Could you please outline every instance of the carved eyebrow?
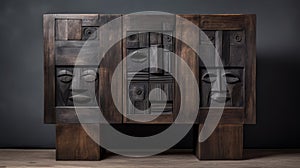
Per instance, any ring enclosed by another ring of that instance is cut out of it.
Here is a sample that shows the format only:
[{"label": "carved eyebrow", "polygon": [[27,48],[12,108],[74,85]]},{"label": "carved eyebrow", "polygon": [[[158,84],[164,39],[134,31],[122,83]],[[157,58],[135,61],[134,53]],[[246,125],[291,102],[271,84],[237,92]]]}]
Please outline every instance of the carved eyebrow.
[{"label": "carved eyebrow", "polygon": [[217,75],[212,73],[206,72],[202,77],[202,81],[207,82],[205,83],[210,83],[215,81],[217,76]]},{"label": "carved eyebrow", "polygon": [[238,77],[239,76],[231,72],[226,72],[222,75],[225,77],[226,77],[226,82],[230,84],[232,84],[236,83],[240,81],[240,78]]},{"label": "carved eyebrow", "polygon": [[73,76],[73,73],[71,71],[64,69],[62,70],[60,70],[57,75],[58,77],[63,76]]}]

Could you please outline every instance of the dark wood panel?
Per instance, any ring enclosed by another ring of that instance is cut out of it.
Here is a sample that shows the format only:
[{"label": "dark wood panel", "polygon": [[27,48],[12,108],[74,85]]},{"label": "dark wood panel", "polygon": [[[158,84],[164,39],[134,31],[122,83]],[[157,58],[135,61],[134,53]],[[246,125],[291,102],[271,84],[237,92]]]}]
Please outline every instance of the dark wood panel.
[{"label": "dark wood panel", "polygon": [[65,65],[63,66],[69,65],[73,66],[74,65],[91,65],[98,66],[99,63],[94,60],[98,60],[99,56],[99,41],[90,41],[87,43],[84,41],[56,41],[55,44],[55,59],[56,65]]},{"label": "dark wood panel", "polygon": [[56,40],[81,40],[82,26],[82,20],[80,19],[70,19],[64,18],[66,19],[56,19],[56,33],[55,31],[56,36]]},{"label": "dark wood panel", "polygon": [[[125,122],[127,123],[144,124],[169,124],[173,123],[173,114],[167,114],[157,115],[153,114],[150,116],[147,114],[131,115],[130,113],[129,115],[127,114],[128,117],[124,118]],[[149,120],[152,119],[154,120],[148,121],[146,123],[140,122],[137,121],[142,121]],[[156,119],[153,119],[154,118]]]},{"label": "dark wood panel", "polygon": [[68,19],[68,40],[81,40],[82,28],[81,30],[82,26],[81,28],[82,24],[82,20],[80,19]]},{"label": "dark wood panel", "polygon": [[56,118],[56,123],[59,124],[63,124],[86,123],[104,123],[102,119],[101,121],[99,114],[99,110],[98,107],[77,107],[78,110],[76,112],[74,107],[70,107],[60,106],[55,108]]},{"label": "dark wood panel", "polygon": [[[196,142],[196,156],[201,160],[222,159],[242,159],[243,157],[243,125],[234,125],[220,124],[215,130],[211,136],[205,141],[201,143]],[[198,133],[202,130],[202,125],[199,125]]]},{"label": "dark wood panel", "polygon": [[55,29],[56,40],[68,40],[68,20],[66,19],[57,19],[56,22],[56,31]]},{"label": "dark wood panel", "polygon": [[[239,107],[234,108],[230,107],[232,108],[225,108],[223,112],[222,116],[219,122],[221,124],[244,124],[244,109],[242,108],[237,108]],[[197,124],[204,124],[205,121],[209,110],[207,109],[209,108],[200,108],[198,117],[196,121]],[[215,112],[213,107],[210,112],[210,113],[214,113],[212,115],[213,117],[216,113],[216,110]]]},{"label": "dark wood panel", "polygon": [[244,28],[245,26],[245,21],[244,23],[245,18],[245,15],[241,15],[238,14],[234,15],[200,15],[200,28],[204,30],[239,30]]},{"label": "dark wood panel", "polygon": [[[181,103],[186,105],[191,104],[196,104],[200,102],[194,102],[198,99],[195,98],[197,93],[193,91],[194,94],[186,94],[191,92],[190,88],[191,82],[187,80],[187,74],[184,74],[181,69],[183,65],[181,63],[175,62],[175,70],[179,80],[185,82],[182,84],[186,87],[180,91],[178,85],[175,85],[174,109],[174,117],[176,117],[179,111]],[[176,39],[176,54],[181,57],[190,68],[194,75],[199,84],[198,78],[199,74],[199,61],[198,57],[196,53],[192,48],[181,41]],[[199,48],[200,39],[201,38],[191,38],[198,35],[198,37],[200,32],[195,32],[184,22],[177,20],[176,23],[177,30],[176,31],[176,36],[195,45],[191,47],[194,47],[198,52]],[[188,20],[194,24],[198,26],[199,24],[199,15],[179,15]],[[191,114],[188,114],[194,112],[193,106],[188,106],[190,107],[186,107],[186,111],[184,111],[184,115],[186,118],[190,118]]]},{"label": "dark wood panel", "polygon": [[[107,121],[111,123],[122,123],[122,115],[123,111],[122,106],[123,96],[122,94],[123,86],[122,82],[112,83],[112,78],[115,70],[118,65],[122,59],[122,41],[119,41],[110,48],[105,54],[103,59],[100,64],[100,85],[99,83],[100,88],[99,92],[100,96],[100,101],[99,103],[103,114]],[[111,31],[107,32],[99,32],[100,42],[102,46],[107,44],[111,41],[117,41],[121,38],[122,34],[122,26],[119,26],[116,31],[115,27],[107,28]],[[116,14],[100,14],[100,25],[106,24],[108,22],[121,16]],[[111,88],[115,89],[116,98],[114,103],[111,92]],[[117,73],[116,79],[120,79],[120,82],[123,78],[122,73]],[[120,113],[115,104],[120,104],[121,108]],[[118,20],[118,24],[121,25],[121,20]]]},{"label": "dark wood panel", "polygon": [[55,114],[54,110],[55,104],[55,62],[54,49],[55,43],[54,45],[55,35],[55,20],[54,16],[49,14],[45,14],[44,16],[43,14],[43,23],[44,45],[44,122],[48,124],[52,124],[55,123]]},{"label": "dark wood panel", "polygon": [[246,39],[247,51],[247,56],[245,61],[247,62],[246,67],[246,77],[245,81],[246,85],[245,87],[246,91],[245,95],[246,103],[245,120],[245,124],[255,124],[256,122],[256,15],[247,15],[246,18],[246,26],[245,33],[247,40]]},{"label": "dark wood panel", "polygon": [[[56,159],[59,160],[99,160],[102,156],[99,145],[95,142],[89,136],[82,127],[81,124],[57,124],[56,127]],[[99,124],[90,124],[86,126],[94,130],[99,130]],[[96,135],[91,135],[95,138],[99,138],[99,133],[98,135],[94,134]]]}]

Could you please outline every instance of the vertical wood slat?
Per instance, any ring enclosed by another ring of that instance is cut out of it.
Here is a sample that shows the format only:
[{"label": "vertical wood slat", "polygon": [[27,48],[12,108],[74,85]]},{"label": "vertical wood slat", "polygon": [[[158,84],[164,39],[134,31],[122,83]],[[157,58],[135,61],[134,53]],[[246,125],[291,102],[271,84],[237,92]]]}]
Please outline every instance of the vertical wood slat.
[{"label": "vertical wood slat", "polygon": [[55,62],[54,49],[55,43],[54,45],[55,35],[55,19],[53,15],[49,14],[45,14],[44,16],[43,14],[43,23],[44,45],[44,122],[47,124],[54,124],[56,120],[56,117],[54,109],[55,107]]},{"label": "vertical wood slat", "polygon": [[81,40],[82,28],[82,20],[80,19],[57,19],[56,22],[56,33],[55,31],[56,40]]},{"label": "vertical wood slat", "polygon": [[69,19],[68,22],[68,40],[81,40],[82,28],[82,20],[80,19]]},{"label": "vertical wood slat", "polygon": [[[100,64],[100,90],[100,100],[99,105],[101,102],[101,109],[104,116],[109,123],[122,123],[122,107],[119,111],[114,103],[119,104],[122,106],[123,97],[122,92],[123,86],[122,82],[117,82],[112,85],[112,77],[116,68],[122,59],[122,40],[114,45],[108,51]],[[116,27],[112,27],[108,32],[99,32],[100,46],[100,50],[107,44],[111,41],[116,41],[121,38],[122,34],[122,28],[121,23],[122,25],[121,19],[115,21],[116,24],[120,24],[119,25],[116,32]],[[100,14],[99,19],[100,17],[100,26],[101,26],[121,16],[117,14]],[[115,101],[113,100],[111,92],[111,88],[114,88],[116,93],[117,93]],[[123,72],[119,73],[116,73],[116,78],[120,80],[123,78],[122,74]]]},{"label": "vertical wood slat", "polygon": [[[176,50],[176,54],[182,58],[186,63],[189,67],[190,69],[193,73],[198,83],[199,83],[199,60],[196,53],[190,46],[188,46],[179,40],[177,38],[176,41],[175,46]],[[175,87],[174,92],[175,93],[173,106],[174,112],[174,119],[176,118],[179,112],[180,106],[180,104],[197,104],[196,99],[192,98],[196,95],[188,95],[186,94],[189,87],[183,88],[183,90],[179,90],[179,87],[176,83]],[[186,41],[190,41],[191,44],[195,44],[195,46],[192,46],[197,50],[199,50],[199,42],[200,38],[191,38],[192,37],[198,36],[199,37],[200,32],[194,32],[188,27],[186,23],[181,23],[177,18],[176,23],[176,37],[180,37],[181,39],[185,39]],[[182,81],[183,81],[185,86],[189,86],[190,82],[186,80],[186,74],[183,74],[181,70],[182,66],[177,62],[175,62],[175,71],[177,71],[178,79]],[[178,15],[188,20],[197,26],[199,26],[199,15]],[[183,115],[187,117],[185,118],[189,118],[190,114],[188,113],[193,112],[192,105],[190,110],[189,107],[186,107],[187,111],[183,111],[186,113]],[[183,101],[182,103],[180,102]]]},{"label": "vertical wood slat", "polygon": [[245,59],[246,65],[246,70],[245,89],[246,87],[245,96],[246,101],[245,103],[246,107],[245,116],[245,124],[255,124],[256,122],[256,15],[247,15],[245,20],[246,24],[245,34],[247,39],[246,38],[247,52],[247,58]]}]

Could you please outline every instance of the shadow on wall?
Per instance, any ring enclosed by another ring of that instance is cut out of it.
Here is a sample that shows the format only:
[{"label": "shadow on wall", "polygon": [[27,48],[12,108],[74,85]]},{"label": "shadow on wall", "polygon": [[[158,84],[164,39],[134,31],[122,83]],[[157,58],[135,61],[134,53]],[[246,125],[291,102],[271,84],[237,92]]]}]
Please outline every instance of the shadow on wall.
[{"label": "shadow on wall", "polygon": [[299,140],[300,142],[300,136],[299,131],[300,127],[299,123],[300,117],[299,108],[298,104],[300,103],[299,95],[300,91],[298,78],[300,73],[300,59],[298,53],[274,53],[270,52],[266,53],[258,51],[257,56],[257,125],[246,125],[244,131],[244,147],[253,148],[291,148],[300,147]]}]

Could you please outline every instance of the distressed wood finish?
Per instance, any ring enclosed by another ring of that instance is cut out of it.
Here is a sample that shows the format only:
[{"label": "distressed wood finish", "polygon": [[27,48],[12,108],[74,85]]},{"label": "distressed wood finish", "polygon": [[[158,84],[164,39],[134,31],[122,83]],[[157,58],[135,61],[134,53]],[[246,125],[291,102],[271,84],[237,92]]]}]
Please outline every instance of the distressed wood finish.
[{"label": "distressed wood finish", "polygon": [[[202,31],[193,32],[186,22],[169,15],[164,16],[158,15],[125,17],[117,21],[117,31],[111,28],[108,32],[99,31],[99,27],[123,15],[117,14],[45,14],[43,18],[44,38],[44,123],[56,124],[57,160],[98,160],[103,157],[104,150],[92,140],[85,131],[80,123],[98,132],[101,122],[97,109],[99,105],[106,120],[112,124],[146,124],[142,121],[153,119],[148,124],[169,124],[174,122],[178,114],[181,104],[191,104],[184,111],[184,119],[189,119],[194,110],[192,105],[199,104],[199,111],[195,123],[187,122],[195,125],[195,139],[200,133],[210,109],[216,109],[220,107],[210,107],[210,103],[225,100],[225,107],[218,126],[207,140],[201,143],[195,142],[195,154],[200,159],[243,159],[243,124],[256,124],[256,16],[236,14],[232,15],[198,15],[192,14],[176,15],[186,19],[199,27]],[[200,97],[200,102],[196,102],[196,92],[188,92],[192,86],[183,70],[184,65],[172,58],[172,51],[183,59],[196,78],[199,87]],[[112,77],[117,66],[124,58],[128,59],[122,63],[122,74],[116,77],[122,81],[112,84]],[[156,66],[165,68],[168,72],[175,72],[177,79],[182,80],[186,87],[180,91],[178,84],[170,74]],[[122,39],[111,47],[104,55],[99,55],[107,43],[118,39]],[[151,94],[149,93],[157,88],[165,92],[166,98],[160,92]],[[73,100],[79,102],[80,111],[75,111]],[[116,91],[116,99],[113,100],[111,91],[114,87]],[[115,103],[121,104],[121,114],[116,107]],[[188,46],[183,41],[190,42],[196,46]],[[200,57],[206,60],[199,60],[196,52],[200,52]],[[100,140],[99,134],[92,134],[96,139]],[[96,61],[103,56],[103,60],[100,64]],[[158,18],[163,21],[153,23]],[[97,99],[91,98],[94,92]],[[187,124],[186,120],[177,123]],[[173,35],[185,40],[175,39]],[[85,56],[78,58],[78,53]],[[225,89],[221,84],[226,82]],[[86,103],[80,107],[80,102]],[[220,69],[224,66],[224,72]],[[79,76],[78,80],[74,76]]]},{"label": "distressed wood finish", "polygon": [[[210,137],[205,141],[201,143],[196,142],[196,156],[200,159],[243,159],[243,123],[251,124],[255,124],[255,70],[255,15],[202,15],[200,18],[200,27],[212,42],[215,47],[217,52],[220,57],[220,62],[218,61],[217,56],[213,50],[206,50],[207,46],[202,39],[200,44],[203,54],[211,57],[207,59],[209,63],[206,67],[200,62],[200,74],[201,101],[198,121],[200,124],[199,128],[196,132],[200,133],[203,124],[207,115],[207,107],[211,101],[215,101],[224,100],[222,96],[226,94],[225,107],[222,117],[219,124]],[[220,68],[222,64],[224,67],[224,74],[221,75]],[[226,88],[222,88],[220,84],[226,82]],[[207,73],[206,69],[211,69],[210,74]],[[226,81],[221,82],[223,76]]]},{"label": "distressed wood finish", "polygon": [[[192,37],[199,35],[200,32],[194,32],[183,20],[183,23],[182,23],[178,21],[176,23],[177,30],[176,31],[177,37],[179,37],[185,41],[187,41],[191,44],[193,44],[196,46],[189,46],[180,40],[176,39],[176,54],[182,58],[184,60],[191,70],[196,78],[196,79],[199,84],[199,60],[196,52],[199,51],[199,38],[192,38]],[[182,91],[179,90],[179,86],[175,84],[175,95],[174,112],[175,112],[174,116],[177,117],[180,108],[180,104],[196,104],[196,94],[188,94],[186,93],[190,93],[189,88],[189,87],[182,88]],[[183,74],[182,70],[181,70],[183,65],[180,64],[182,63],[175,62],[175,70],[178,72],[175,74],[178,74],[177,78],[181,81],[183,81],[184,86],[188,86],[191,84],[190,83],[187,79],[187,74]],[[197,26],[199,26],[199,15],[178,15],[191,22]],[[188,107],[186,107],[186,111],[184,113],[185,118],[189,118],[190,114],[188,114],[194,112],[192,108],[192,106]],[[195,51],[190,47],[192,47],[197,51]]]},{"label": "distressed wood finish", "polygon": [[55,58],[54,54],[55,32],[55,19],[54,15],[44,15],[43,17],[44,49],[44,122],[48,124],[54,124],[56,119],[55,116],[56,116],[54,111],[55,105]]},{"label": "distressed wood finish", "polygon": [[[114,71],[122,59],[122,40],[111,47],[105,54],[103,59],[100,64],[100,80],[100,94],[100,102],[99,104],[102,109],[102,113],[106,120],[110,123],[122,123],[122,111],[119,111],[115,105],[115,103],[122,104],[123,99],[122,94],[123,87],[121,82],[113,84],[111,82]],[[119,26],[116,32],[115,29],[110,29],[110,32],[99,32],[99,41],[100,45],[104,45],[111,41],[118,41],[115,39],[121,39],[122,33],[122,28],[123,27]],[[121,16],[116,14],[100,14],[100,26],[101,26],[108,22]],[[116,102],[114,103],[111,92],[111,88],[115,89],[117,94],[115,100]],[[121,80],[122,78],[121,73],[120,76],[116,76],[116,78]],[[114,23],[121,25],[121,20],[118,20],[118,23]]]},{"label": "distressed wood finish", "polygon": [[[239,124],[219,124],[218,126],[210,137],[205,141],[201,143],[196,142],[195,152],[197,157],[200,159],[206,160],[215,159],[242,159],[243,157],[243,125]],[[197,133],[201,130],[202,126],[200,123]]]},{"label": "distressed wood finish", "polygon": [[[100,160],[101,156],[100,148],[96,142],[94,142],[92,138],[85,131],[81,125],[82,124],[57,124],[56,127],[56,159],[59,160]],[[91,128],[97,130],[99,130],[99,124],[90,124],[86,126]],[[98,135],[90,135],[93,136],[100,136]],[[96,138],[100,138],[98,137],[93,137]]]},{"label": "distressed wood finish", "polygon": [[[175,22],[175,18],[172,16],[151,15],[151,17],[147,16],[130,18],[126,17],[123,20],[123,35],[129,36],[123,40],[123,58],[127,57],[127,61],[124,61],[123,68],[123,107],[124,117],[123,119],[124,123],[142,123],[133,120],[144,120],[156,116],[159,116],[154,119],[146,124],[165,123],[172,123],[174,118],[173,105],[174,107],[174,79],[166,72],[159,68],[152,68],[155,67],[162,67],[169,71],[173,71],[174,63],[170,56],[170,52],[174,51],[175,42],[171,36],[174,32]],[[157,88],[163,90],[167,96],[166,108],[162,108],[163,102],[161,96],[154,94],[155,100],[149,99],[149,94],[151,90]],[[157,17],[162,18],[162,22],[150,24],[150,26],[156,31],[154,32],[147,28],[153,17]],[[134,24],[142,18],[144,24],[136,28]],[[161,116],[156,115],[156,113],[161,110],[163,111]],[[127,98],[127,94],[129,94],[129,99]],[[132,80],[129,84],[128,80]],[[137,70],[142,69],[141,72]],[[138,74],[132,75],[137,72]]]}]

